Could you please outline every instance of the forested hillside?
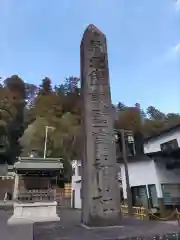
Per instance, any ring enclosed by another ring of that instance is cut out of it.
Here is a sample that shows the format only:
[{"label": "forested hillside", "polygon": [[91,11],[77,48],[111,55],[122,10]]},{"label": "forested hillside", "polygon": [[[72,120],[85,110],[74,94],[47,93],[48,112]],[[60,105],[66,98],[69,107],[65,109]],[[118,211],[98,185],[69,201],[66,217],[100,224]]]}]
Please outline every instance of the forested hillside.
[{"label": "forested hillside", "polygon": [[[13,75],[5,80],[0,87],[0,153],[2,161],[4,156],[9,162],[13,162],[18,155],[27,156],[33,150],[37,150],[41,156],[43,156],[45,133],[45,126],[51,126],[48,132],[47,153],[47,157],[63,157],[65,162],[67,162],[72,159],[76,159],[80,156],[81,144],[81,131],[80,127],[81,119],[81,106],[79,82],[79,78],[71,77],[65,79],[64,84],[57,86],[52,86],[51,80],[47,77],[43,79],[41,85],[37,86],[26,82],[16,75]],[[146,109],[141,109],[140,104],[136,103],[132,106],[126,106],[120,100],[119,104],[115,106],[117,117],[115,121],[115,128],[129,129],[134,131],[141,131],[145,136],[149,136],[180,122],[180,115],[176,113],[165,114],[151,105]]]}]

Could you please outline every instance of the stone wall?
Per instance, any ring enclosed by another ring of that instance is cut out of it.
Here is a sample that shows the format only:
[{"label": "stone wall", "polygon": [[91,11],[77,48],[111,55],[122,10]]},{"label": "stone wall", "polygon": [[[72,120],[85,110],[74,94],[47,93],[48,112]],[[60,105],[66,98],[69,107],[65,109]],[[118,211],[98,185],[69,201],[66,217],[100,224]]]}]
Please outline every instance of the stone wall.
[{"label": "stone wall", "polygon": [[14,180],[13,179],[9,179],[5,180],[7,179],[4,180],[0,179],[0,200],[3,200],[4,198],[5,192],[9,192],[9,193],[13,194],[14,182]]}]

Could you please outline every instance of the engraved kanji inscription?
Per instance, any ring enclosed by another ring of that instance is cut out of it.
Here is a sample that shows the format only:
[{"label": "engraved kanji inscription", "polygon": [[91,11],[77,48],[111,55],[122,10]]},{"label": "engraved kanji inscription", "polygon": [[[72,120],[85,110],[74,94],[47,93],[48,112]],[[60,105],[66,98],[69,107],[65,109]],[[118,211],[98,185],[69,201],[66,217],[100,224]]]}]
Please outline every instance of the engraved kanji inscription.
[{"label": "engraved kanji inscription", "polygon": [[110,92],[108,63],[107,52],[106,39],[103,33],[97,29],[94,25],[90,25],[85,32],[81,46],[81,73],[82,99],[84,99],[83,103],[82,114],[84,138],[83,148],[84,152],[83,156],[84,170],[82,176],[82,188],[84,199],[83,197],[82,212],[82,220],[86,225],[91,219],[102,218],[111,219],[116,218],[119,211],[119,200],[115,199],[119,197],[119,190],[117,187],[114,169],[116,165],[115,146],[112,137],[113,128],[111,96]]},{"label": "engraved kanji inscription", "polygon": [[104,54],[99,57],[92,57],[90,60],[90,67],[93,68],[100,70],[100,69],[104,69],[105,67],[105,55]]},{"label": "engraved kanji inscription", "polygon": [[100,111],[98,109],[96,110],[92,110],[92,124],[96,124],[105,125],[105,127],[108,123],[108,119],[107,119],[105,114],[104,114]]}]

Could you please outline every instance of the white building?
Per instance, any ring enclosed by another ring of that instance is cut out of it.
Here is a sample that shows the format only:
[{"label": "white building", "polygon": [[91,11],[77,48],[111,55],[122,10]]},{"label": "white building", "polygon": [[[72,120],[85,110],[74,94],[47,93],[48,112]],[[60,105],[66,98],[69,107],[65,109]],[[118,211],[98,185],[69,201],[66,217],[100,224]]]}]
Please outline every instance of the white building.
[{"label": "white building", "polygon": [[[79,160],[73,160],[72,165],[72,187],[71,202],[71,206],[72,208],[81,209],[81,170],[82,172],[81,161]],[[119,170],[117,177],[121,188],[121,173]]]},{"label": "white building", "polygon": [[[180,147],[180,124],[159,134],[145,140],[144,145],[144,151],[146,155],[138,156],[133,158],[129,158],[128,163],[129,178],[130,184],[132,191],[132,195],[133,205],[139,206],[139,205],[155,209],[160,210],[160,212],[165,212],[165,210],[174,208],[174,206],[180,206]],[[124,198],[127,199],[126,186],[125,171],[123,161],[120,165],[121,169],[122,179],[122,183]]]},{"label": "white building", "polygon": [[[180,124],[159,134],[145,140],[144,145],[144,150],[145,154],[137,155],[133,157],[129,157],[128,162],[128,166],[130,186],[132,190],[133,205],[139,206],[143,206],[165,213],[165,210],[168,209],[174,208],[174,205],[180,205],[180,150]],[[81,162],[76,160],[72,164],[73,169],[72,184],[72,195],[71,206],[77,208],[81,208]],[[119,163],[121,171],[120,172],[120,178],[122,178],[122,183],[123,195],[125,202],[127,198],[125,173],[123,161]]]},{"label": "white building", "polygon": [[153,136],[146,139],[144,145],[144,150],[145,154],[148,153],[157,152],[162,150],[166,150],[164,149],[168,144],[171,145],[174,149],[180,147],[180,124],[177,125],[166,130],[165,130],[159,134]]},{"label": "white building", "polygon": [[79,160],[73,160],[72,165],[72,188],[71,203],[71,207],[74,208],[81,209],[81,161]]},{"label": "white building", "polygon": [[[154,158],[144,157],[135,160],[129,161],[128,166],[129,176],[129,180],[132,191],[132,195],[133,205],[138,206],[143,206],[149,208],[155,208],[160,209],[163,207],[171,208],[175,205],[180,205],[180,178],[179,169],[167,169],[167,162],[162,158]],[[125,173],[123,164],[121,164],[122,184],[123,189],[124,199],[127,199],[126,184]]]}]

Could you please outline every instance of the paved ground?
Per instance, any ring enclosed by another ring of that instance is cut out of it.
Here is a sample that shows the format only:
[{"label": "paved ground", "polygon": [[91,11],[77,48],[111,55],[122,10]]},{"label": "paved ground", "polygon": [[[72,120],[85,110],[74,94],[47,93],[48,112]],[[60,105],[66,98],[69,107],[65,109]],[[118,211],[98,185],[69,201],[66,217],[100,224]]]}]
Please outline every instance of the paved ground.
[{"label": "paved ground", "polygon": [[[180,232],[180,227],[176,226],[172,224],[153,222],[149,222],[138,220],[136,221],[125,219],[122,222],[122,227],[117,228],[101,229],[94,229],[88,230],[80,226],[80,211],[68,210],[62,209],[60,212],[61,218],[61,222],[48,223],[44,223],[28,224],[18,225],[8,226],[7,223],[8,218],[11,216],[12,212],[11,210],[5,211],[0,209],[0,239],[5,240],[81,240],[99,240],[104,239],[109,240],[122,239],[137,239],[137,237],[144,236],[138,239],[160,239],[157,235],[169,233],[169,235],[164,238],[162,236],[160,240],[165,239],[172,239],[176,240],[180,239],[176,233]],[[156,238],[153,237],[156,236]]]},{"label": "paved ground", "polygon": [[10,226],[7,225],[7,221],[10,216],[11,216],[12,212],[13,211],[7,210],[0,210],[0,239],[3,240],[33,240],[33,224],[27,224],[27,223]]},{"label": "paved ground", "polygon": [[145,221],[125,219],[121,222],[122,227],[117,228],[99,229],[88,230],[80,226],[80,211],[68,210],[61,210],[61,221],[57,223],[40,223],[34,224],[34,240],[81,240],[79,239],[88,240],[99,240],[104,239],[108,240],[113,239],[111,240],[120,239],[127,239],[131,238],[131,239],[143,236],[143,239],[154,239],[155,235],[157,240],[161,234],[165,234],[169,233],[169,235],[164,236],[164,239],[176,239],[176,240],[180,239],[176,233],[180,232],[180,227],[171,224]]}]

